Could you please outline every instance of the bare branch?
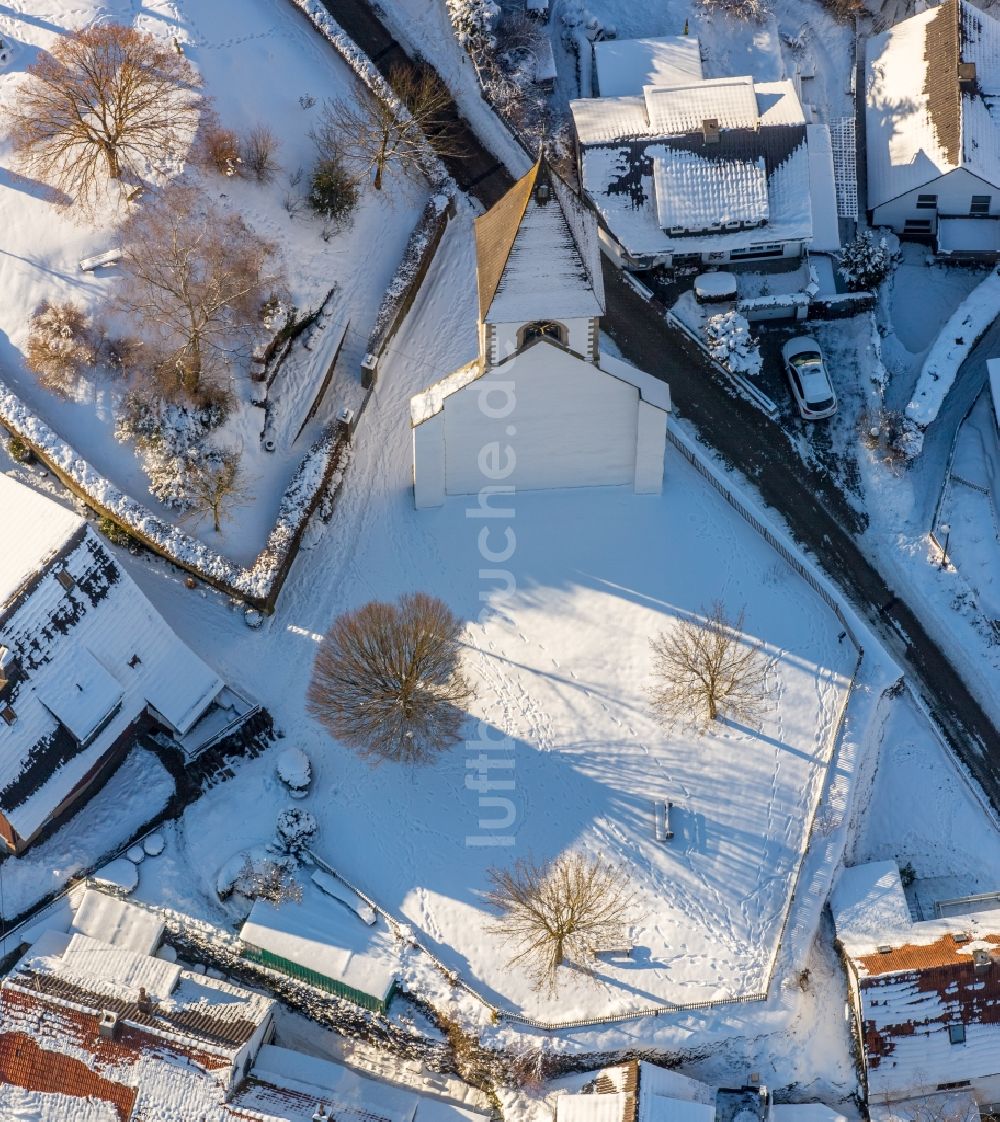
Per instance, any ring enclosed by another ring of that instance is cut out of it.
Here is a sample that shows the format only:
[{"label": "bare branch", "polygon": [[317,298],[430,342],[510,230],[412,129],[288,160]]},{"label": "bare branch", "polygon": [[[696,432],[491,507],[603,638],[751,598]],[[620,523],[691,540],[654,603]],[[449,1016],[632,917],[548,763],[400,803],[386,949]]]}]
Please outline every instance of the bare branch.
[{"label": "bare branch", "polygon": [[768,678],[773,662],[764,653],[762,644],[749,642],[743,634],[744,611],[731,623],[721,602],[715,602],[703,620],[684,620],[652,640],[655,679],[649,691],[655,713],[666,723],[691,724],[704,731],[711,722],[725,715],[749,722],[755,721],[770,693]]},{"label": "bare branch", "polygon": [[5,131],[24,171],[84,202],[91,202],[104,181],[125,178],[141,179],[165,160],[181,157],[190,145],[204,101],[197,91],[198,75],[183,56],[147,34],[116,24],[105,24],[66,34],[28,68],[26,78],[3,111]]},{"label": "bare branch", "polygon": [[511,965],[525,965],[538,988],[554,992],[558,986],[558,968],[565,963],[588,969],[599,951],[619,945],[627,938],[626,918],[634,897],[620,871],[598,860],[573,851],[542,865],[520,858],[511,869],[490,869],[489,876],[492,886],[486,900],[502,914],[493,924],[495,930],[516,946]]}]

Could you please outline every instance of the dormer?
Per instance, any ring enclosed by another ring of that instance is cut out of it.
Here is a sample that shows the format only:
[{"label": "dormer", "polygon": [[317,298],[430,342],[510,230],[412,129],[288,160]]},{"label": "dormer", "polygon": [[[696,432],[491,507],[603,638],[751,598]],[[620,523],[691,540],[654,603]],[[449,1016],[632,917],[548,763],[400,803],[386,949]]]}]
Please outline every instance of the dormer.
[{"label": "dormer", "polygon": [[543,158],[507,192],[502,199],[475,223],[480,317],[480,359],[489,369],[543,338],[553,341],[579,356],[596,363],[598,355],[599,321],[605,307],[596,220]]}]

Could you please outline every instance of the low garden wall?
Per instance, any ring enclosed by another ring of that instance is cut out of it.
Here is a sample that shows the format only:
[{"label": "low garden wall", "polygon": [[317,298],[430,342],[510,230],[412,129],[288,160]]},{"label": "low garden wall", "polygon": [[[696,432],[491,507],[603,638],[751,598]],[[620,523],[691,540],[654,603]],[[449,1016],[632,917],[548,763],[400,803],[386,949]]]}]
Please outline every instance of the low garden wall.
[{"label": "low garden wall", "polygon": [[251,566],[242,567],[160,517],[116,487],[62,439],[8,388],[0,384],[0,424],[11,434],[20,438],[36,457],[59,478],[61,482],[98,515],[109,519],[140,543],[205,583],[259,610],[270,613],[299,548],[307,523],[325,493],[338,492],[349,457],[349,438],[345,433],[327,432],[311,447],[281,499],[278,515],[267,542]]}]

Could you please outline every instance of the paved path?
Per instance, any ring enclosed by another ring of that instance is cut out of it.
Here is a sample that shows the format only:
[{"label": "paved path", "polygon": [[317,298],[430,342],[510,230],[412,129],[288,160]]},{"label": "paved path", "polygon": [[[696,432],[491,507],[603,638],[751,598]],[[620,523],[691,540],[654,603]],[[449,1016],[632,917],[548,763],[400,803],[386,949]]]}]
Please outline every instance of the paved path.
[{"label": "paved path", "polygon": [[[1000,734],[935,641],[929,636],[905,600],[897,596],[851,536],[860,529],[858,517],[830,478],[803,465],[784,429],[729,391],[705,362],[701,352],[668,327],[661,313],[639,296],[607,259],[603,260],[608,309],[603,325],[629,361],[669,382],[676,412],[695,426],[700,439],[746,476],[767,503],[780,513],[798,541],[812,553],[841,590],[870,623],[919,688],[956,754],[977,778],[995,807],[1000,808]],[[393,61],[405,58],[399,44],[389,35],[366,0],[322,0],[332,15],[388,75]],[[454,115],[470,154],[466,160],[444,160],[457,181],[489,207],[513,181],[454,109]]]}]

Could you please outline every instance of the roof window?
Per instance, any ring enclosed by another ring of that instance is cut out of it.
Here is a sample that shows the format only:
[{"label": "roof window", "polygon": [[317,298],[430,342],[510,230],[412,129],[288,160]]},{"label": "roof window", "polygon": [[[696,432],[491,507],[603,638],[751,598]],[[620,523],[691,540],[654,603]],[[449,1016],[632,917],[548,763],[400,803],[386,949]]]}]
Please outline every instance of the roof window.
[{"label": "roof window", "polygon": [[966,1041],[966,1026],[962,1023],[956,1023],[948,1026],[949,1040],[952,1045],[964,1044]]}]

